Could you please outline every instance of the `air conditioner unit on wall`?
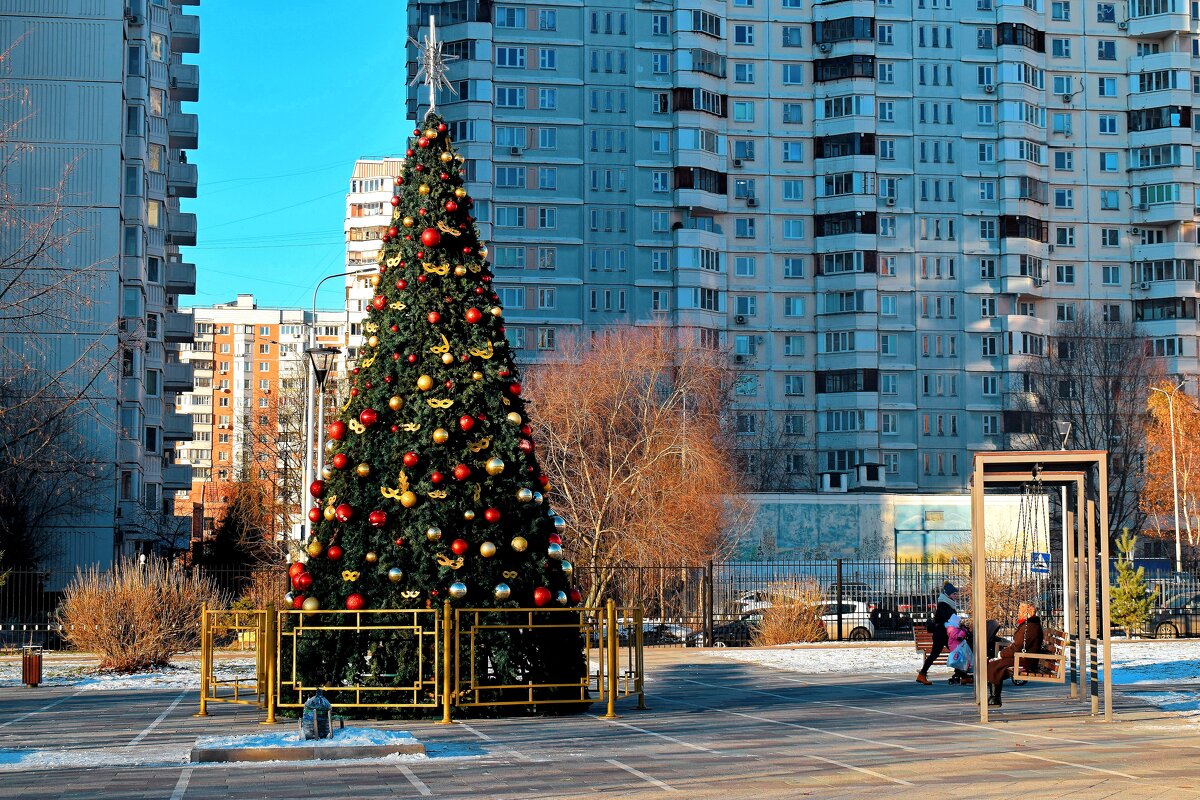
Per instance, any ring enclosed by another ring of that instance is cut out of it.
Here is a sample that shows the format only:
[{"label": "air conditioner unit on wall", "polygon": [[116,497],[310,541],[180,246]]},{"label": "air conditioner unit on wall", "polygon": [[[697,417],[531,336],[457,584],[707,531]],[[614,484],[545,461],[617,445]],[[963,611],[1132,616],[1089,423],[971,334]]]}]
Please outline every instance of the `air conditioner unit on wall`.
[{"label": "air conditioner unit on wall", "polygon": [[890,207],[896,205],[896,198],[890,196],[885,199],[885,205]]},{"label": "air conditioner unit on wall", "polygon": [[1141,282],[1138,288],[1144,291],[1150,290],[1150,282]]},{"label": "air conditioner unit on wall", "polygon": [[988,94],[994,93],[996,89],[995,85],[991,84],[986,84],[983,88],[984,92]]},{"label": "air conditioner unit on wall", "polygon": [[758,207],[759,203],[758,199],[754,197],[749,197],[746,202],[748,207]]},{"label": "air conditioner unit on wall", "polygon": [[520,156],[522,151],[520,147],[512,146],[509,151],[511,156]]},{"label": "air conditioner unit on wall", "polygon": [[747,324],[747,317],[743,315],[735,315],[735,324],[743,325]]},{"label": "air conditioner unit on wall", "polygon": [[831,51],[832,45],[828,43],[822,43],[818,45],[819,52],[827,53]]},{"label": "air conditioner unit on wall", "polygon": [[1121,21],[1117,23],[1117,28],[1120,30],[1128,30],[1128,21]]},{"label": "air conditioner unit on wall", "polygon": [[741,168],[743,165],[743,160],[739,158],[733,158],[731,164],[732,168]]}]

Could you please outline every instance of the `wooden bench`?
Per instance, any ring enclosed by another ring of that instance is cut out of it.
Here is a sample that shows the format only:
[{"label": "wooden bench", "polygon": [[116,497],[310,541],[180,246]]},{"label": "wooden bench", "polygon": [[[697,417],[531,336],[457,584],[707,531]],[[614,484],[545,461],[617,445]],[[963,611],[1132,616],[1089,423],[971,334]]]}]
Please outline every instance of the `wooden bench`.
[{"label": "wooden bench", "polygon": [[1015,652],[1012,676],[1014,685],[1019,685],[1029,681],[1059,683],[1065,682],[1065,664],[1067,641],[1062,631],[1047,630],[1043,638],[1043,653],[1031,653]]},{"label": "wooden bench", "polygon": [[[915,622],[913,626],[915,648],[927,658],[933,647],[932,634],[925,627],[925,622]],[[945,665],[949,654],[949,649],[947,646],[933,663],[940,665]]]}]

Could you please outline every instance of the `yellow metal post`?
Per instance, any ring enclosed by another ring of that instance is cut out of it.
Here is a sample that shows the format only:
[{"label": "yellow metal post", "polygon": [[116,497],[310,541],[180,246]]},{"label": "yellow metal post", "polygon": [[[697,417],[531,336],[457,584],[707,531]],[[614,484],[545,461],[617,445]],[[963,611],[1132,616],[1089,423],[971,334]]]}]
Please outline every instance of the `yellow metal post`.
[{"label": "yellow metal post", "polygon": [[275,630],[277,617],[273,603],[267,605],[261,629],[261,639],[259,646],[266,664],[266,717],[260,724],[268,725],[276,723],[275,712],[276,697],[275,693],[276,675]]},{"label": "yellow metal post", "polygon": [[442,668],[443,672],[443,717],[437,724],[452,724],[451,713],[452,661],[452,653],[455,649],[452,642],[453,634],[453,625],[451,603],[447,599],[444,603],[443,618],[443,633],[444,643]]},{"label": "yellow metal post", "polygon": [[194,716],[208,716],[206,707],[207,691],[209,684],[210,641],[207,604],[202,604],[201,619],[200,687],[199,710]]},{"label": "yellow metal post", "polygon": [[610,598],[607,602],[607,654],[606,652],[608,669],[607,682],[607,711],[603,719],[616,719],[615,702],[618,688],[617,683],[618,655],[618,640],[616,623],[617,619],[615,601]]},{"label": "yellow metal post", "polygon": [[644,686],[644,643],[643,608],[639,604],[634,610],[635,634],[635,649],[633,655],[633,664],[635,671],[635,686],[638,698],[637,710],[646,710]]}]

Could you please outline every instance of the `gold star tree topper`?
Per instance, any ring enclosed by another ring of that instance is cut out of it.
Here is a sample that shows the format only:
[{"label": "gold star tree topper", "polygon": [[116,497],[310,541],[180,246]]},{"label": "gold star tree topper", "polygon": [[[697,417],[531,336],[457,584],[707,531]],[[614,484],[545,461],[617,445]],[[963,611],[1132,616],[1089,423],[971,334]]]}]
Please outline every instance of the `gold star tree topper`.
[{"label": "gold star tree topper", "polygon": [[444,88],[456,95],[455,89],[446,77],[447,61],[457,60],[457,56],[443,54],[443,43],[437,39],[435,16],[430,14],[428,35],[422,42],[410,37],[409,41],[417,47],[419,55],[418,70],[410,85],[423,82],[429,87],[429,108],[427,116],[436,112],[436,93],[439,88]]}]

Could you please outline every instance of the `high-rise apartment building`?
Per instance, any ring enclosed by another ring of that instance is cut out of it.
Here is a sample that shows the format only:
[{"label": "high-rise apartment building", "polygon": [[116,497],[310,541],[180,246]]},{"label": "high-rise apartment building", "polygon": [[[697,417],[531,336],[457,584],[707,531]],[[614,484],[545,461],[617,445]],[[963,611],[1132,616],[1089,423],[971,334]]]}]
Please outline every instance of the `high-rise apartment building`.
[{"label": "high-rise apartment building", "polygon": [[[1200,91],[1199,11],[1180,0],[1134,0],[1124,3],[1071,0],[758,0],[583,3],[419,0],[410,4],[410,35],[422,34],[435,15],[455,92],[442,91],[437,104],[464,156],[478,215],[489,238],[510,335],[528,358],[550,357],[563,335],[594,335],[608,326],[656,321],[693,333],[701,343],[729,347],[740,368],[738,431],[753,451],[763,441],[784,451],[779,477],[800,472],[808,485],[956,491],[965,486],[971,451],[1004,446],[1006,397],[1025,365],[1047,352],[1056,324],[1075,319],[1136,322],[1167,373],[1197,373],[1196,278],[1200,116],[1193,120],[1193,91]],[[408,103],[417,118],[425,113],[425,88],[412,87]]]},{"label": "high-rise apartment building", "polygon": [[[176,496],[179,513],[189,514],[198,506],[206,530],[219,523],[239,483],[269,484],[263,496],[269,498],[277,536],[292,536],[304,510],[304,442],[309,363],[305,350],[311,338],[318,346],[346,347],[349,327],[346,310],[316,310],[258,307],[253,295],[241,294],[232,302],[186,310],[194,326],[194,342],[181,355],[194,372],[194,389],[180,396],[180,411],[190,414],[194,433],[189,441],[178,444],[177,458],[192,467],[192,484]],[[325,386],[327,399],[336,394],[335,385],[343,368],[332,371]]]},{"label": "high-rise apartment building", "polygon": [[[172,494],[190,483],[190,468],[173,462],[173,442],[191,438],[191,419],[175,411],[177,393],[191,389],[191,371],[177,358],[176,345],[192,340],[191,320],[178,311],[178,298],[195,292],[195,267],[181,258],[180,247],[196,244],[196,216],[182,211],[179,200],[196,196],[197,170],[187,163],[186,150],[197,148],[198,120],[181,105],[198,99],[198,69],[182,58],[199,51],[199,18],[182,12],[199,0],[8,0],[0,3],[0,51],[5,51],[3,91],[5,186],[16,216],[61,215],[53,230],[66,238],[28,265],[52,284],[71,272],[71,292],[60,292],[71,324],[61,325],[54,314],[23,322],[33,326],[24,346],[6,346],[4,370],[20,369],[23,355],[66,396],[78,391],[81,397],[72,419],[79,427],[81,445],[100,463],[86,497],[69,516],[59,518],[54,554],[66,565],[110,562],[116,554],[145,553],[187,532],[173,516]],[[0,236],[6,255],[20,248],[10,226]]]},{"label": "high-rise apartment building", "polygon": [[395,177],[400,174],[403,159],[397,158],[362,158],[354,163],[348,192],[344,228],[346,236],[346,277],[347,309],[352,319],[350,333],[356,346],[361,335],[360,325],[365,316],[368,304],[376,292],[370,281],[371,274],[377,272],[377,258],[382,245],[381,238],[391,224],[392,208],[390,204]]}]

